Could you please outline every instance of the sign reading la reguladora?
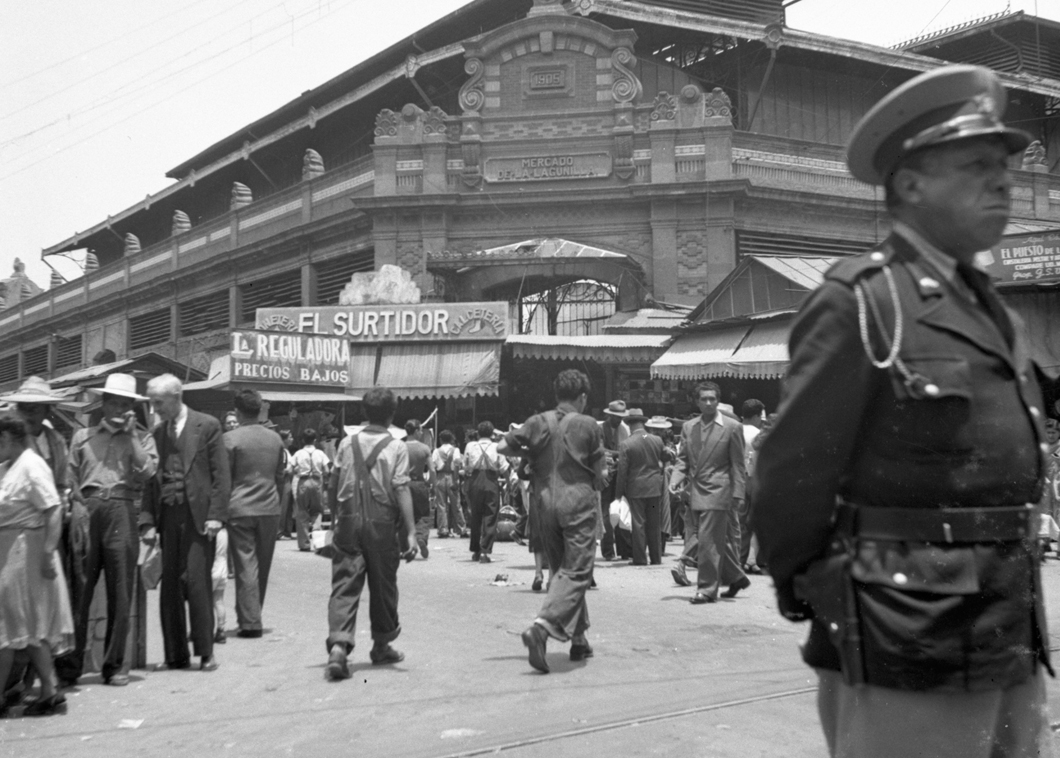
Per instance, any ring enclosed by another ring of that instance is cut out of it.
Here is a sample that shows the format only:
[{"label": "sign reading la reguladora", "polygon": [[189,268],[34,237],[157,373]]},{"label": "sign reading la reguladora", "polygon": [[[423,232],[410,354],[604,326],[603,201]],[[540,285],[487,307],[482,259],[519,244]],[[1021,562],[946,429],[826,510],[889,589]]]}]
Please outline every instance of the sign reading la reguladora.
[{"label": "sign reading la reguladora", "polygon": [[324,385],[345,386],[350,382],[350,342],[344,338],[294,333],[235,331],[231,333],[231,379],[235,382],[307,383]]},{"label": "sign reading la reguladora", "polygon": [[259,308],[256,313],[256,329],[262,331],[328,335],[346,342],[366,343],[502,341],[508,336],[508,304],[504,302],[473,302],[469,303],[433,303],[409,305],[327,306],[296,308]]}]

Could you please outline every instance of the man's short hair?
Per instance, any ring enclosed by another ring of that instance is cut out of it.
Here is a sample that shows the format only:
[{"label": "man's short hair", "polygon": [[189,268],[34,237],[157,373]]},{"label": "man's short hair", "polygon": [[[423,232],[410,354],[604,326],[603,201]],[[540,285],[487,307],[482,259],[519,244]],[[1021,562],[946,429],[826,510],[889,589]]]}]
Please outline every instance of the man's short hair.
[{"label": "man's short hair", "polygon": [[237,391],[234,396],[233,404],[237,411],[246,416],[255,418],[259,415],[262,405],[262,399],[260,393],[254,389],[247,388]]},{"label": "man's short hair", "polygon": [[14,440],[21,443],[24,442],[27,435],[27,428],[25,422],[17,416],[9,413],[0,415],[0,434],[5,433],[9,434]]},{"label": "man's short hair", "polygon": [[439,442],[442,444],[453,444],[455,439],[454,435],[452,431],[448,430],[442,430],[439,434]]},{"label": "man's short hair", "polygon": [[477,427],[477,433],[479,438],[489,438],[493,435],[494,428],[493,424],[489,421],[481,421]]},{"label": "man's short hair", "polygon": [[313,429],[310,428],[303,431],[302,436],[302,441],[304,445],[311,445],[316,443],[317,437],[317,432]]},{"label": "man's short hair", "polygon": [[568,369],[559,373],[554,381],[554,393],[557,401],[576,401],[583,393],[588,395],[592,389],[589,378],[586,374],[576,369]]},{"label": "man's short hair", "polygon": [[179,378],[172,374],[166,373],[153,378],[147,382],[147,393],[155,392],[159,394],[180,396],[182,393],[182,384]]},{"label": "man's short hair", "polygon": [[391,390],[385,387],[372,387],[364,396],[362,402],[367,420],[374,425],[387,425],[392,418],[396,409],[396,400]]},{"label": "man's short hair", "polygon": [[407,436],[413,437],[419,433],[421,428],[421,423],[415,419],[408,419],[404,426]]},{"label": "man's short hair", "polygon": [[741,407],[741,419],[761,418],[762,414],[765,409],[765,405],[762,401],[755,399],[749,399],[744,401]]},{"label": "man's short hair", "polygon": [[901,199],[895,190],[893,180],[898,171],[904,168],[919,172],[923,169],[926,156],[931,152],[932,147],[915,151],[904,156],[898,161],[887,175],[884,183],[885,205],[888,211],[892,211],[901,205]]},{"label": "man's short hair", "polygon": [[714,391],[719,401],[721,397],[721,393],[719,385],[711,381],[702,381],[696,385],[693,391],[693,399],[698,402],[701,392],[706,391]]}]

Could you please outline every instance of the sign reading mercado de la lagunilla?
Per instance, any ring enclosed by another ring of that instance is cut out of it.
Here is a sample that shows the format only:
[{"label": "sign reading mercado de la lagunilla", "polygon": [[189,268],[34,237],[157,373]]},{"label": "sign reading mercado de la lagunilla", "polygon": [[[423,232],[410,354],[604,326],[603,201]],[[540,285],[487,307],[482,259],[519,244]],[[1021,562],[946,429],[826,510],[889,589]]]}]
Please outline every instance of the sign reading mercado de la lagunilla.
[{"label": "sign reading mercado de la lagunilla", "polygon": [[442,303],[304,307],[296,308],[259,308],[256,313],[256,329],[273,332],[293,332],[328,335],[357,343],[504,341],[508,331],[508,305],[504,302],[470,302],[466,303]]}]

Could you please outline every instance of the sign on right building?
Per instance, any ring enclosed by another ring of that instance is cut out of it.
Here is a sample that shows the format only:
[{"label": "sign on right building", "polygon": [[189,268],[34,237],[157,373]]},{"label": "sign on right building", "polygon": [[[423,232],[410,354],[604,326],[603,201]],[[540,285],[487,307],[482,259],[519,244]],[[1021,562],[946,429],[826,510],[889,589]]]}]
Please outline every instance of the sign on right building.
[{"label": "sign on right building", "polygon": [[1013,283],[1060,282],[1060,230],[1055,231],[1007,237],[991,250],[980,254],[980,261],[993,278],[1000,283]]}]

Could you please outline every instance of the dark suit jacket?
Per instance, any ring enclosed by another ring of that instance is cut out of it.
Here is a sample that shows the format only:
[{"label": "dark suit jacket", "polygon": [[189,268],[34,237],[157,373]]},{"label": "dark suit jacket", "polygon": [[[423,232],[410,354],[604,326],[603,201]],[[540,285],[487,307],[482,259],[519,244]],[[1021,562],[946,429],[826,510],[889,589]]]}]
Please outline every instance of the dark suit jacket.
[{"label": "dark suit jacket", "polygon": [[664,487],[663,464],[669,457],[662,439],[639,428],[619,444],[619,456],[615,485],[615,498],[645,498],[662,497]]},{"label": "dark suit jacket", "polygon": [[676,486],[687,478],[691,479],[689,487],[690,503],[693,511],[727,510],[733,507],[734,499],[745,499],[746,478],[744,459],[745,444],[741,423],[726,416],[719,410],[704,441],[704,425],[701,415],[683,424],[681,446],[672,480]]},{"label": "dark suit jacket", "polygon": [[[179,441],[184,469],[186,498],[197,532],[204,534],[206,520],[227,521],[231,484],[230,470],[220,424],[216,418],[188,408],[188,417]],[[152,432],[160,457],[159,470],[146,491],[140,518],[140,526],[155,526],[160,522],[164,507],[161,501],[161,478],[169,443],[166,430],[168,424],[161,424]]]}]

